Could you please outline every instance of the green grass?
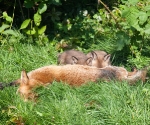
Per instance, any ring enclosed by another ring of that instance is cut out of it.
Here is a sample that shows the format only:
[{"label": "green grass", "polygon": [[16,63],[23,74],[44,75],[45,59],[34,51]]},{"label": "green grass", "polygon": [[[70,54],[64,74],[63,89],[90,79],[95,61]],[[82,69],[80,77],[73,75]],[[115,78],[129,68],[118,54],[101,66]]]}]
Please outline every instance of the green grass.
[{"label": "green grass", "polygon": [[[150,88],[149,81],[143,85],[139,82],[134,86],[130,86],[125,82],[108,82],[89,83],[80,87],[71,87],[68,85],[61,83],[54,82],[54,83],[46,87],[41,87],[34,90],[40,95],[36,103],[30,102],[24,102],[20,96],[16,94],[17,87],[8,87],[0,91],[0,125],[14,125],[20,122],[24,123],[26,125],[110,125],[146,125],[150,124]],[[46,65],[52,64],[56,64],[57,60],[56,56],[57,52],[54,48],[49,45],[44,47],[30,45],[28,44],[16,44],[10,50],[10,47],[6,46],[1,47],[0,56],[0,82],[8,83],[20,77],[20,73],[22,69],[29,71],[36,68]]]}]

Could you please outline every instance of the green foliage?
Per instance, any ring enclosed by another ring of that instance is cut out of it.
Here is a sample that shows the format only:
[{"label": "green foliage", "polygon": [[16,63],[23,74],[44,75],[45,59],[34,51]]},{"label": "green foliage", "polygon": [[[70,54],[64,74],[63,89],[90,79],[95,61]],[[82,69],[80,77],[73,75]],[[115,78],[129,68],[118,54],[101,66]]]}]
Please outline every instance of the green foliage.
[{"label": "green foliage", "polygon": [[[150,7],[146,2],[144,3],[136,3],[136,6],[131,6],[134,5],[129,2],[128,4],[123,6],[122,4],[123,13],[122,11],[122,17],[126,19],[127,24],[125,25],[128,25],[129,28],[133,27],[135,30],[139,31],[139,35],[143,36],[144,37],[148,37],[149,34],[150,36],[150,34],[148,31],[147,33],[147,29],[149,32],[150,28],[148,27],[149,25],[149,16],[150,16],[148,12],[149,11],[149,7]],[[140,4],[144,5],[142,6],[142,8]],[[138,2],[140,2],[139,0]]]},{"label": "green foliage", "polygon": [[59,21],[60,19],[61,12],[60,11],[56,11],[56,9],[54,7],[51,12],[52,13],[47,14],[47,16],[50,16],[52,21],[53,21],[54,24],[56,22],[54,21]]},{"label": "green foliage", "polygon": [[49,41],[46,35],[45,36],[46,27],[48,26],[44,25],[46,26],[41,26],[42,19],[42,15],[47,9],[47,5],[44,0],[43,2],[41,1],[37,1],[37,0],[34,2],[33,1],[29,1],[28,0],[24,1],[24,3],[26,8],[30,8],[36,5],[35,4],[36,1],[37,2],[39,3],[36,3],[37,4],[39,4],[37,9],[36,10],[37,12],[33,14],[33,19],[29,18],[23,21],[20,27],[20,30],[24,31],[23,32],[31,37],[33,42],[36,43],[40,44],[38,45],[43,45]]},{"label": "green foliage", "polygon": [[131,0],[103,1],[99,0],[98,2],[89,0],[78,1],[68,0],[70,1],[50,0],[25,0],[23,1],[15,1],[18,3],[14,5],[9,3],[8,5],[17,9],[11,15],[11,11],[4,12],[2,18],[2,25],[0,29],[2,44],[7,42],[2,38],[6,36],[9,38],[15,35],[16,39],[20,39],[15,30],[12,30],[12,26],[20,26],[20,32],[28,36],[29,40],[25,40],[40,45],[45,45],[51,41],[51,45],[55,46],[58,51],[62,51],[66,49],[74,48],[88,52],[92,50],[104,50],[112,54],[115,58],[114,62],[119,60],[123,62],[117,62],[120,63],[127,63],[133,65],[140,64],[139,68],[143,66],[150,63],[148,61],[144,62],[137,61],[143,59],[143,57],[149,60],[149,56],[150,24],[149,17],[150,19],[150,8],[149,1],[145,0]]},{"label": "green foliage", "polygon": [[[36,13],[34,14],[33,19],[34,20],[30,19],[26,19],[21,25],[20,30],[22,30],[28,35],[35,36],[37,38],[40,36],[38,35],[44,34],[45,30],[46,30],[46,26],[39,27],[41,23],[42,19],[42,18],[41,14],[45,12],[47,9],[47,5],[43,3],[40,3],[40,4]],[[27,7],[29,7],[31,6],[28,6],[28,3],[30,5],[31,4],[32,6],[31,1],[25,1],[27,5]]]},{"label": "green foliage", "polygon": [[3,24],[0,28],[0,32],[2,33],[5,29],[9,28],[9,25],[5,24]]},{"label": "green foliage", "polygon": [[[125,4],[119,6],[122,12],[122,18],[125,20],[122,22],[120,22],[120,26],[123,28],[123,32],[130,38],[128,44],[125,45],[130,45],[129,46],[131,55],[130,55],[128,59],[129,63],[131,63],[137,66],[141,67],[145,65],[148,65],[150,61],[150,58],[148,57],[144,57],[145,55],[144,51],[146,50],[145,46],[149,44],[150,34],[150,26],[149,28],[150,20],[149,22],[150,17],[149,12],[150,8],[149,3],[148,1],[144,1],[136,0],[134,1],[128,1],[124,2]],[[127,42],[122,42],[125,43]],[[124,45],[126,44],[122,44]],[[125,37],[124,38],[125,40]]]},{"label": "green foliage", "polygon": [[17,35],[15,31],[11,29],[12,24],[13,20],[10,16],[8,16],[6,12],[3,12],[3,16],[1,17],[0,18],[3,18],[4,20],[4,21],[0,28],[0,34],[5,36],[12,35],[16,37],[17,37]]},{"label": "green foliage", "polygon": [[[105,13],[105,11],[104,9],[100,9],[100,13],[97,13],[95,14],[91,17],[89,12],[88,11],[88,10],[81,11],[79,17],[78,16],[74,19],[67,19],[62,22],[64,23],[54,23],[56,24],[55,26],[58,30],[56,39],[62,41],[62,40],[69,45],[70,45],[74,48],[87,49],[95,49],[104,50],[110,52],[114,52],[116,49],[116,45],[114,34],[115,33],[113,29],[114,28],[108,28],[111,26],[106,26],[107,22],[109,22],[109,19],[106,23],[104,18],[108,19],[107,18],[108,15],[104,15],[106,16],[99,14],[101,13]],[[112,39],[113,37],[114,39]],[[105,17],[102,17],[103,16]],[[65,36],[67,37],[64,37]]]}]

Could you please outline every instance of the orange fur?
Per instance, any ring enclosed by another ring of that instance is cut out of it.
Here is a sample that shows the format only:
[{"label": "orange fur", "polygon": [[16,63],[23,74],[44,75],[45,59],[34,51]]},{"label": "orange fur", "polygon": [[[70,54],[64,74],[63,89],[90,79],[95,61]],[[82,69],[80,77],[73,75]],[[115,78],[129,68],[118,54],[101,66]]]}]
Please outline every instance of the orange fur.
[{"label": "orange fur", "polygon": [[104,68],[99,68],[87,66],[79,65],[69,65],[59,66],[49,65],[51,66],[47,66],[36,69],[28,73],[28,74],[24,71],[21,72],[21,78],[16,81],[20,83],[20,85],[17,92],[19,92],[24,98],[26,100],[30,98],[31,99],[35,97],[35,95],[32,91],[32,88],[34,88],[38,86],[45,85],[52,83],[54,81],[60,82],[61,81],[74,86],[79,86],[90,81],[95,82],[99,80],[109,81],[114,79],[120,81],[125,80],[132,84],[136,82],[138,80],[145,80],[145,77],[146,73],[143,77],[143,71],[137,71],[134,75],[130,76],[128,76],[128,73],[126,69],[122,67],[110,66],[108,66]]}]

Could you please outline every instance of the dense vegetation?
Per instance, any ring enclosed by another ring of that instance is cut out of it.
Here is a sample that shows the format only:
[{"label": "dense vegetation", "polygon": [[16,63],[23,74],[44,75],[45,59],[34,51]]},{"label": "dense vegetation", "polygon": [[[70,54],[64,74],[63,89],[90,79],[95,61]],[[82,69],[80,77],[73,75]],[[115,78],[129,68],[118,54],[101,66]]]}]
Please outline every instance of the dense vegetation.
[{"label": "dense vegetation", "polygon": [[[23,68],[29,71],[38,67],[51,64],[56,64],[57,60],[57,54],[62,51],[73,48],[80,50],[86,53],[92,50],[105,50],[112,55],[112,65],[124,65],[128,69],[133,66],[140,68],[149,65],[150,59],[150,2],[146,0],[104,0],[106,1],[98,0],[99,1],[91,0],[37,0],[0,0],[0,82],[7,83],[20,77],[20,72]],[[37,105],[30,102],[24,103],[22,99],[16,94],[17,87],[9,87],[1,91],[0,92],[0,124],[45,124],[43,125],[52,124],[79,124],[83,125],[100,124],[142,124],[144,125],[149,124],[149,116],[150,102],[149,104],[150,92],[149,81],[147,81],[145,85],[141,85],[140,81],[136,86],[129,86],[126,82],[122,83],[115,82],[107,83],[103,83],[99,82],[98,84],[90,83],[78,88],[74,88],[58,83],[54,83],[46,88],[42,87],[36,90],[40,96]]]},{"label": "dense vegetation", "polygon": [[[139,68],[144,66],[148,64],[150,60],[149,58],[150,52],[149,42],[150,38],[150,2],[146,0],[131,0],[105,1],[97,0],[99,1],[91,0],[74,1],[72,0],[67,1],[59,0],[39,0],[29,1],[31,0],[15,1],[1,0],[1,11],[0,30],[1,38],[0,36],[1,45],[7,44],[9,45],[13,44],[18,41],[19,42],[36,44],[40,46],[45,45],[49,43],[56,47],[57,51],[62,51],[66,49],[74,48],[86,51],[94,50],[96,49],[100,50],[104,50],[110,53],[114,56],[113,61],[117,64],[123,63],[135,66]],[[117,62],[118,59],[122,60],[122,62]],[[23,37],[19,38],[21,34]]]}]

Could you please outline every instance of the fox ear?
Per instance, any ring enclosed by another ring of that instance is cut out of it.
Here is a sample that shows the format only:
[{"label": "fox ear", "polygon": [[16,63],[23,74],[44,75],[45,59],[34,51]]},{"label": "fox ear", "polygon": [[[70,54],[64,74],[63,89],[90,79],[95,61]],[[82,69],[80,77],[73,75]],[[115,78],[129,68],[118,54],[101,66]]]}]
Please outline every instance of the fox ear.
[{"label": "fox ear", "polygon": [[94,58],[90,57],[86,60],[86,64],[91,66],[92,65],[92,61],[93,59]]},{"label": "fox ear", "polygon": [[105,56],[104,57],[104,61],[110,62],[110,59],[111,55],[109,54]]},{"label": "fox ear", "polygon": [[72,59],[73,63],[71,64],[77,64],[78,60],[75,56],[72,56]]},{"label": "fox ear", "polygon": [[97,59],[98,58],[97,54],[93,51],[91,52],[92,58],[93,59]]},{"label": "fox ear", "polygon": [[28,84],[29,79],[25,70],[24,69],[21,73],[21,84]]}]

